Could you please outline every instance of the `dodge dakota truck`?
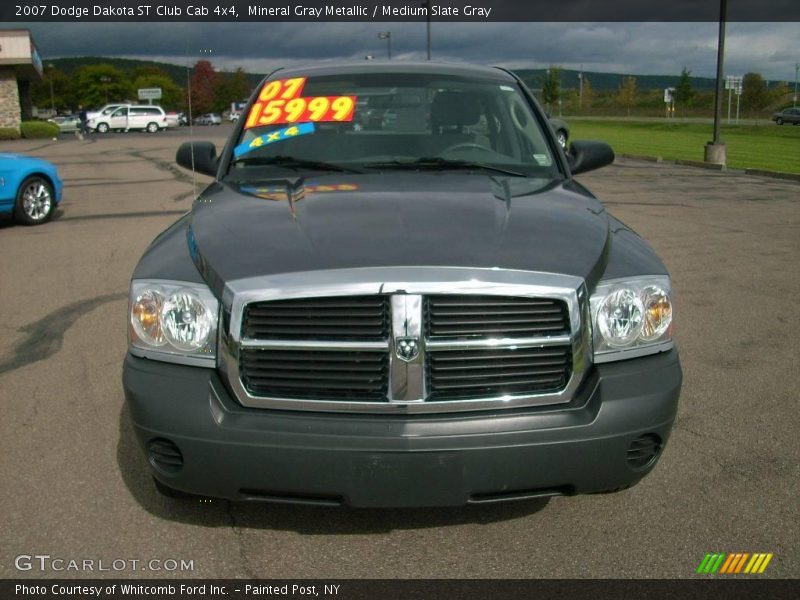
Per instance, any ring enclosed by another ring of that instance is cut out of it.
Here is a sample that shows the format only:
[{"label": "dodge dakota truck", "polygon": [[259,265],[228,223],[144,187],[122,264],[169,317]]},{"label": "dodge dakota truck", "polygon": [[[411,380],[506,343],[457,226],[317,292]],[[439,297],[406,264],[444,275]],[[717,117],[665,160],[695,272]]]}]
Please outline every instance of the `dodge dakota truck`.
[{"label": "dodge dakota truck", "polygon": [[[135,268],[131,282],[123,386],[135,430],[158,490],[169,495],[191,494],[235,500],[371,507],[453,506],[625,489],[649,474],[662,455],[676,414],[682,376],[673,334],[671,277],[649,244],[611,214],[574,176],[613,163],[613,150],[602,142],[576,140],[563,150],[540,105],[518,77],[503,69],[457,64],[364,62],[276,70],[257,87],[221,152],[208,142],[188,141],[177,150],[177,164],[214,177],[185,214],[152,242]],[[414,97],[412,112],[362,128],[358,113],[379,96]]]}]

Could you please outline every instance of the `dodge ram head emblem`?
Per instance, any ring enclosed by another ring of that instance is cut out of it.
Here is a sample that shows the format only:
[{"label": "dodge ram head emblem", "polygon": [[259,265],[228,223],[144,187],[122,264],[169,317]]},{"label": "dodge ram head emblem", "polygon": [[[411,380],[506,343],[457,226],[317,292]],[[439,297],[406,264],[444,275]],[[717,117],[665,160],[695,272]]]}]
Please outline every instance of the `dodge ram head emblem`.
[{"label": "dodge ram head emblem", "polygon": [[396,340],[396,347],[395,351],[397,357],[406,362],[413,361],[419,354],[419,342],[418,338],[412,337],[398,337]]}]

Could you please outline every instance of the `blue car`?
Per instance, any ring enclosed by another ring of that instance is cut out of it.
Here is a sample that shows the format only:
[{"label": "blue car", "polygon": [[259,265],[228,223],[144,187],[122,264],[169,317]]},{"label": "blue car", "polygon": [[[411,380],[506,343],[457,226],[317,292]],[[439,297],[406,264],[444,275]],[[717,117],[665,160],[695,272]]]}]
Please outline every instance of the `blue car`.
[{"label": "blue car", "polygon": [[16,154],[0,153],[0,215],[13,215],[19,222],[29,225],[41,224],[50,219],[62,197],[62,182],[58,175],[55,165],[42,159]]}]

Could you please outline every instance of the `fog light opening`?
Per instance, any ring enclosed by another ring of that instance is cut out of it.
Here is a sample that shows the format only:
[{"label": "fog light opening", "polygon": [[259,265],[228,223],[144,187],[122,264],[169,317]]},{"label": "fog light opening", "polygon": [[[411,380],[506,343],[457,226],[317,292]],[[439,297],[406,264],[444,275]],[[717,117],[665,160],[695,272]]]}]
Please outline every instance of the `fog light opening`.
[{"label": "fog light opening", "polygon": [[660,454],[663,446],[661,438],[655,434],[650,433],[639,436],[632,442],[627,451],[627,462],[630,467],[635,470],[641,470],[650,467],[656,460]]},{"label": "fog light opening", "polygon": [[183,457],[181,451],[175,443],[169,440],[162,438],[155,438],[148,443],[147,448],[147,452],[149,461],[154,468],[160,472],[167,475],[173,475],[179,473],[183,466]]}]

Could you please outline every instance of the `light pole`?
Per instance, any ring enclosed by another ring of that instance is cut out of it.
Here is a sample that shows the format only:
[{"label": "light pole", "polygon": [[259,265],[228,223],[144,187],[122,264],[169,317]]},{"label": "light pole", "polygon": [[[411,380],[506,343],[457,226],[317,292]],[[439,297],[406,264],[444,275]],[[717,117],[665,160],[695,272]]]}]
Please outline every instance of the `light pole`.
[{"label": "light pole", "polygon": [[798,72],[800,72],[800,63],[796,63],[795,68],[795,80],[794,85],[793,104],[793,108],[797,106],[798,94]]},{"label": "light pole", "polygon": [[388,58],[390,61],[392,57],[391,48],[391,31],[383,32],[378,33],[378,39],[386,39],[387,41]]},{"label": "light pole", "polygon": [[100,82],[103,83],[106,101],[106,104],[108,104],[108,88],[107,83],[111,82],[111,78],[107,76],[101,76],[100,78]]},{"label": "light pole", "polygon": [[705,162],[724,165],[726,164],[726,148],[725,143],[720,140],[720,124],[722,108],[723,85],[724,53],[727,0],[720,0],[720,8],[717,63],[716,82],[714,102],[714,113],[713,140],[706,144],[704,154]]},{"label": "light pole", "polygon": [[53,79],[53,75],[54,65],[51,63],[47,65],[50,70],[49,77],[48,76],[50,88],[51,104],[51,110],[52,116],[55,116],[54,97]]}]

